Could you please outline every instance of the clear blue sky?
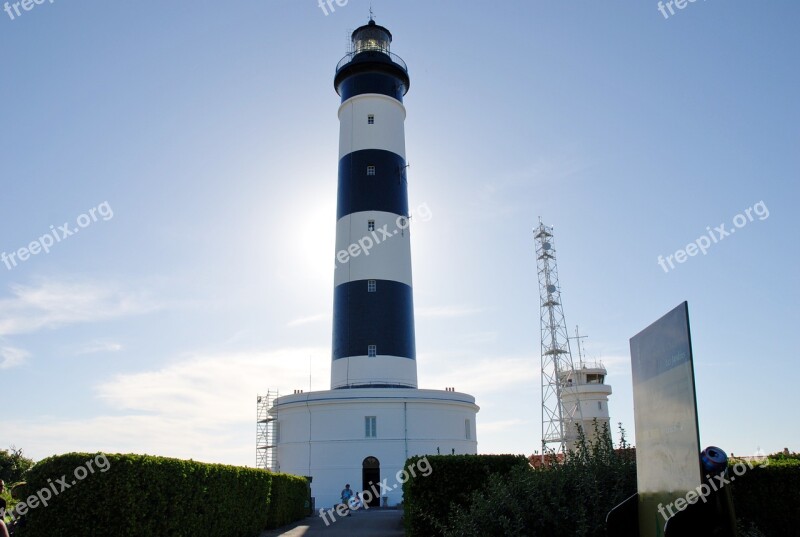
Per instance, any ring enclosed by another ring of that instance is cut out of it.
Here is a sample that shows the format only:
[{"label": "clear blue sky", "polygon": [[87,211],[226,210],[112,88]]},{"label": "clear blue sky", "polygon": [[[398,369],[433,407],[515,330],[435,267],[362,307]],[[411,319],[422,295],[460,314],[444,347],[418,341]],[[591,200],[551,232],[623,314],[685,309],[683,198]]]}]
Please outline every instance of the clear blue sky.
[{"label": "clear blue sky", "polygon": [[[410,205],[428,204],[433,218],[414,223],[413,254],[420,387],[453,387],[477,396],[479,451],[531,453],[540,446],[539,311],[532,229],[540,216],[554,227],[567,324],[588,334],[587,353],[608,365],[612,419],[634,433],[628,339],[681,301],[690,301],[702,442],[740,453],[800,448],[797,389],[798,260],[797,217],[800,126],[797,24],[800,4],[792,0],[694,2],[665,20],[653,0],[616,2],[442,2],[374,0],[376,18],[395,34],[393,50],[408,62],[413,83],[406,99]],[[140,452],[238,464],[254,464],[255,395],[270,388],[309,389],[327,389],[329,380],[338,130],[334,67],[345,51],[347,31],[367,21],[369,2],[353,0],[326,16],[314,0],[81,2],[54,0],[12,18],[0,10],[0,188],[0,252],[13,253],[66,222],[87,226],[11,269],[0,263],[0,447],[15,444],[35,458],[72,450]],[[770,212],[667,272],[656,262],[695,240],[761,201]]]}]

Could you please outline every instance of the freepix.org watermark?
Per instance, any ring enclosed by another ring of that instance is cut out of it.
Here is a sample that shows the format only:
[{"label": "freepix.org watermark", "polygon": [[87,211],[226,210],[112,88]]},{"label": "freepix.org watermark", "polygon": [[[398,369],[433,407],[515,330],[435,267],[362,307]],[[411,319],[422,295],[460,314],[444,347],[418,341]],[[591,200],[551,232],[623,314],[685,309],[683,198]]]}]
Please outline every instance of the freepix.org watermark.
[{"label": "freepix.org watermark", "polygon": [[[663,0],[658,2],[657,7],[666,20],[677,13],[673,7],[673,6],[678,9],[681,10],[685,9],[690,3],[694,3],[699,0],[669,0],[665,2]],[[669,11],[669,14],[666,12]]]},{"label": "freepix.org watermark", "polygon": [[24,247],[10,253],[4,251],[0,255],[0,259],[9,271],[16,267],[19,263],[26,261],[32,256],[42,253],[49,253],[51,248],[56,244],[79,232],[80,230],[89,226],[100,219],[107,221],[114,217],[114,212],[107,201],[77,217],[76,221],[77,227],[70,227],[70,223],[66,222],[61,226],[50,225],[50,231]]},{"label": "freepix.org watermark", "polygon": [[362,491],[353,496],[347,506],[343,503],[338,505],[334,508],[327,510],[320,508],[318,516],[323,520],[326,526],[337,521],[336,515],[343,517],[347,516],[349,510],[356,511],[362,507],[366,510],[370,508],[369,504],[373,499],[382,497],[387,493],[398,488],[412,477],[416,477],[418,472],[423,478],[432,475],[433,469],[427,457],[422,457],[415,462],[400,470],[395,475],[396,483],[390,487],[388,484],[388,478],[384,478],[381,482],[372,485],[370,489]]},{"label": "freepix.org watermark", "polygon": [[[37,5],[43,4],[46,0],[21,0],[16,2],[9,2],[7,0],[4,4],[3,9],[8,15],[12,21],[21,16],[23,11],[30,11]],[[52,5],[55,0],[47,0]]]},{"label": "freepix.org watermark", "polygon": [[11,511],[6,512],[4,508],[0,508],[0,517],[4,520],[7,515],[14,521],[19,517],[26,515],[29,511],[40,506],[47,507],[52,499],[93,474],[98,470],[102,473],[107,472],[112,465],[104,453],[100,453],[92,459],[88,459],[84,464],[75,468],[71,479],[66,474],[55,480],[47,479],[48,486],[43,488],[31,495],[25,500],[17,503]]},{"label": "freepix.org watermark", "polygon": [[370,226],[369,233],[357,241],[351,244],[345,249],[339,250],[336,255],[336,262],[335,269],[340,265],[347,264],[351,258],[357,257],[363,253],[366,257],[370,255],[370,250],[374,247],[399,234],[403,234],[410,226],[410,218],[415,217],[424,222],[429,221],[433,215],[427,203],[423,203],[415,209],[411,211],[410,217],[398,216],[395,221],[395,229],[389,230],[389,223],[377,228],[370,220]]},{"label": "freepix.org watermark", "polygon": [[338,5],[339,7],[343,7],[347,5],[349,0],[318,0],[318,4],[326,17],[331,13],[335,12],[334,4]]},{"label": "freepix.org watermark", "polygon": [[723,223],[712,229],[709,225],[706,229],[708,233],[703,235],[685,247],[665,257],[659,254],[657,261],[665,273],[676,267],[672,260],[682,265],[689,257],[695,257],[700,251],[704,256],[711,246],[734,234],[736,230],[744,227],[749,223],[754,221],[756,216],[760,221],[768,218],[770,213],[763,200],[733,217],[733,228],[725,229],[727,224]]},{"label": "freepix.org watermark", "polygon": [[[673,505],[678,512],[685,510],[691,504],[695,504],[699,500],[706,504],[711,493],[719,490],[733,482],[738,477],[742,476],[748,471],[756,467],[751,461],[739,462],[732,466],[733,476],[726,478],[725,474],[721,473],[712,477],[706,473],[707,482],[686,493],[685,497],[677,498],[674,502],[670,503],[665,506],[660,503],[657,508],[665,521],[674,516]],[[769,459],[767,458],[760,464],[757,467],[765,467],[769,465]]]}]

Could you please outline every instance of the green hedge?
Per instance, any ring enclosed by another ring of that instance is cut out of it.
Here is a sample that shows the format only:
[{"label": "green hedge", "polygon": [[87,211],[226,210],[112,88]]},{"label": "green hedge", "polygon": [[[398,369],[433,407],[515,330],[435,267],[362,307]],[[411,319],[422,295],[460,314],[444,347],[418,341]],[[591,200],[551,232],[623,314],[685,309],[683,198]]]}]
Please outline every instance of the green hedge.
[{"label": "green hedge", "polygon": [[[407,537],[429,537],[442,534],[443,524],[454,505],[463,506],[468,504],[473,491],[484,488],[492,474],[506,474],[515,468],[528,466],[527,459],[521,455],[439,455],[426,457],[431,469],[427,477],[418,472],[403,484],[404,520]],[[418,461],[424,457],[413,457],[406,461],[406,468],[418,466]]]},{"label": "green hedge", "polygon": [[310,513],[310,492],[308,482],[303,478],[286,474],[272,474],[271,493],[267,521],[267,528],[275,528],[283,526],[302,518]]},{"label": "green hedge", "polygon": [[770,464],[765,467],[755,468],[737,477],[735,483],[731,484],[736,515],[743,527],[755,527],[764,535],[771,537],[800,537],[800,520],[797,514],[800,503],[800,463],[794,462],[783,463],[779,461],[770,460]]},{"label": "green hedge", "polygon": [[142,455],[70,453],[45,459],[36,464],[26,475],[27,495],[51,496],[46,507],[41,504],[27,512],[25,527],[20,529],[20,537],[73,537],[77,535],[89,537],[117,537],[162,536],[187,537],[199,535],[213,535],[217,537],[252,537],[258,535],[261,530],[301,518],[307,514],[308,484],[304,478],[255,469]]}]

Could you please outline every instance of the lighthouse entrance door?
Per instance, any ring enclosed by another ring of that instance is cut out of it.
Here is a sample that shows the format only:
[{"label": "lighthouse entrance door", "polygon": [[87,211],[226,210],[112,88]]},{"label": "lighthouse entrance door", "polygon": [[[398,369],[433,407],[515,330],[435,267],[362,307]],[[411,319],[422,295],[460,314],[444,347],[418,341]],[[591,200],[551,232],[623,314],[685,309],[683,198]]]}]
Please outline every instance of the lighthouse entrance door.
[{"label": "lighthouse entrance door", "polygon": [[370,455],[369,457],[365,458],[362,464],[362,490],[366,491],[367,490],[378,491],[378,493],[373,495],[368,504],[369,507],[376,507],[380,506],[380,495],[381,489],[379,485],[380,481],[380,463],[378,459]]}]

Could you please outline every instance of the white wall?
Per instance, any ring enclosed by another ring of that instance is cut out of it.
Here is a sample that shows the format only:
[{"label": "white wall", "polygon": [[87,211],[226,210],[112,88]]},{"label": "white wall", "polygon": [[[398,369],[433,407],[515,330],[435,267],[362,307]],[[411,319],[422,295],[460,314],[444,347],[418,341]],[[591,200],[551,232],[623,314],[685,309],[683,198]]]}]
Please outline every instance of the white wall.
[{"label": "white wall", "polygon": [[[363,94],[350,98],[339,107],[340,131],[340,146],[339,159],[354,151],[366,149],[380,149],[390,151],[406,159],[404,127],[406,111],[402,103],[391,97],[375,94]],[[375,114],[375,122],[372,126],[368,124],[368,114]]]},{"label": "white wall", "polygon": [[413,388],[417,386],[417,370],[416,361],[410,358],[378,354],[374,357],[364,356],[354,356],[341,358],[333,360],[331,370],[331,387],[335,389],[352,384],[365,383],[396,385],[408,386]]},{"label": "white wall", "polygon": [[[277,420],[280,424],[280,435],[277,454],[280,472],[312,476],[312,494],[316,499],[317,508],[335,506],[345,484],[349,482],[355,491],[362,491],[362,461],[369,456],[375,456],[381,463],[380,477],[391,490],[385,493],[389,506],[401,502],[402,492],[397,473],[402,471],[407,457],[437,453],[437,446],[442,454],[450,454],[453,448],[457,454],[477,454],[476,425],[477,407],[472,396],[456,392],[407,389],[347,389],[291,395],[279,399],[277,405]],[[364,416],[377,416],[377,438],[365,438]],[[464,422],[470,420],[470,439],[466,438]]]},{"label": "white wall", "polygon": [[[380,211],[362,211],[343,216],[336,223],[336,244],[335,257],[355,244],[360,246],[352,250],[357,253],[356,257],[341,255],[347,261],[343,263],[336,257],[334,275],[335,279],[334,286],[349,282],[367,279],[390,280],[412,286],[412,277],[410,243],[410,226],[408,222],[397,224],[398,214]],[[375,220],[375,231],[371,233],[368,229],[369,220]],[[387,231],[391,236],[385,237]]]}]

